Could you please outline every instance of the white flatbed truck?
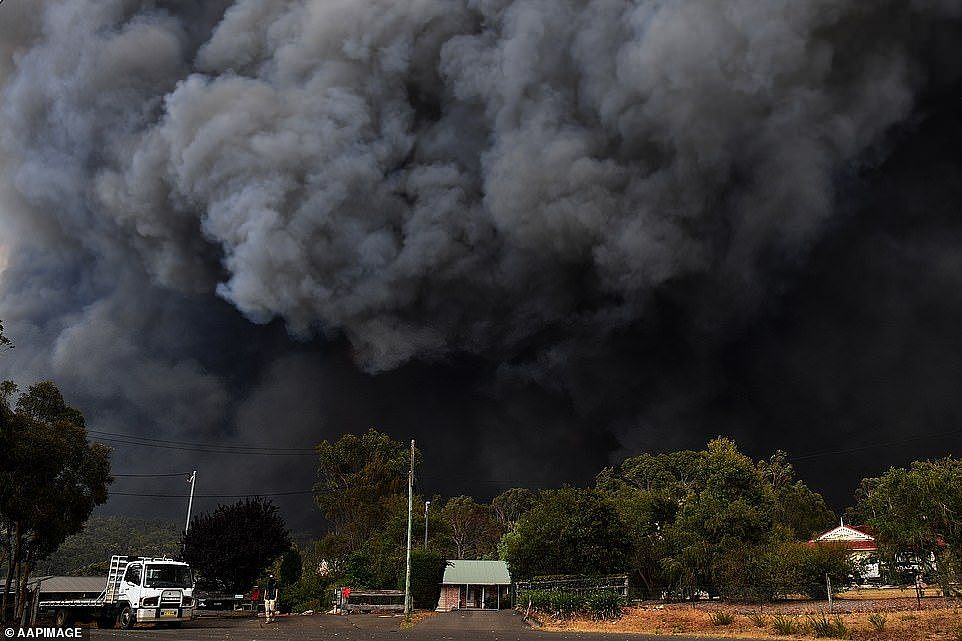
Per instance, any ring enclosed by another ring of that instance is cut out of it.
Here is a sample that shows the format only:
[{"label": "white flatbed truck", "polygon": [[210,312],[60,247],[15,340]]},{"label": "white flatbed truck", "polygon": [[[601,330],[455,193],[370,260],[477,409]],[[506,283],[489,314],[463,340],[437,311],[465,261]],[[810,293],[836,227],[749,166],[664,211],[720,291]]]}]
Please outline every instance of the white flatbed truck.
[{"label": "white flatbed truck", "polygon": [[175,627],[193,618],[194,605],[192,572],[188,564],[167,558],[147,558],[115,555],[111,557],[108,573],[103,592],[96,598],[48,600],[41,599],[38,604],[38,610],[53,614],[56,626],[66,626],[78,620],[96,620],[100,628],[112,628],[118,625],[125,629],[133,628],[136,623],[164,623]]}]

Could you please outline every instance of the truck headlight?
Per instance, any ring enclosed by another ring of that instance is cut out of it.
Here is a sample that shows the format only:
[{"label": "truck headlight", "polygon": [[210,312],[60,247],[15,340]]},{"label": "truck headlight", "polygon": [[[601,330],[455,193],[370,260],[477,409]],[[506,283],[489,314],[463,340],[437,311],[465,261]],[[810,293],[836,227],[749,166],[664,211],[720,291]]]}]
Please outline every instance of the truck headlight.
[{"label": "truck headlight", "polygon": [[193,600],[191,596],[187,596],[185,595],[182,599],[182,605],[186,607],[188,607],[192,605],[193,604]]},{"label": "truck headlight", "polygon": [[142,606],[147,607],[156,607],[159,602],[159,597],[155,596],[156,597],[150,597],[142,599]]}]

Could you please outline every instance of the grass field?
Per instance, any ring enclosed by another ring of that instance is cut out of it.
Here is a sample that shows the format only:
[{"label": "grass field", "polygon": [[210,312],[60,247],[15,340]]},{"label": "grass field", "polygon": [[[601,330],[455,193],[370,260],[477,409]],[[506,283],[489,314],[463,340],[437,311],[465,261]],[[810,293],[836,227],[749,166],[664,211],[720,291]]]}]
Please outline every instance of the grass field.
[{"label": "grass field", "polygon": [[[906,598],[915,599],[916,595],[914,588],[868,588],[847,591],[839,594],[837,598],[851,600],[876,599]],[[924,592],[923,596],[928,597],[936,597],[941,596],[941,590],[935,587],[928,587]]]},{"label": "grass field", "polygon": [[842,627],[821,638],[848,638],[854,641],[962,641],[962,611],[951,602],[941,599],[927,599],[922,610],[911,610],[914,599],[898,599],[862,600],[849,612],[828,613],[827,602],[781,604],[759,608],[711,603],[692,606],[679,604],[628,608],[621,619],[614,621],[594,621],[589,619],[555,620],[545,618],[539,619],[545,630],[590,632],[627,632],[663,635],[684,635],[766,639],[815,639],[817,623],[824,621],[831,625],[839,621]]}]

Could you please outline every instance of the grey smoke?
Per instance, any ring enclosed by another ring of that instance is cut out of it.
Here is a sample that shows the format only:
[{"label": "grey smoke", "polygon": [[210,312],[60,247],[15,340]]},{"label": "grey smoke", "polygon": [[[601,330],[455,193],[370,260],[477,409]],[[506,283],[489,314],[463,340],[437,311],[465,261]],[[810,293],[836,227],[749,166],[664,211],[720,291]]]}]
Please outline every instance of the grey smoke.
[{"label": "grey smoke", "polygon": [[[709,402],[717,387],[717,351],[767,313],[789,275],[806,270],[813,249],[853,213],[840,186],[877,167],[890,154],[892,127],[908,124],[929,81],[930,43],[961,12],[954,2],[573,0],[387,0],[193,2],[117,0],[7,1],[0,11],[0,255],[9,254],[0,277],[0,313],[19,346],[0,366],[20,377],[54,376],[105,416],[162,424],[157,434],[248,434],[291,403],[282,381],[326,380],[307,356],[287,353],[276,333],[250,334],[233,319],[203,327],[202,318],[229,319],[216,295],[257,325],[279,320],[296,341],[349,342],[354,363],[368,374],[476,358],[486,373],[470,383],[494,400],[527,386],[570,399],[570,411],[587,418],[611,401],[600,389],[627,385],[617,415],[596,428],[627,444],[684,438],[686,406]],[[684,319],[694,352],[694,385],[675,370],[656,330],[666,295]],[[209,338],[224,328],[266,346],[250,348],[259,373],[232,377],[236,364],[213,355]],[[327,411],[306,388],[304,415],[292,417],[292,438],[337,434],[339,424],[310,425]],[[529,420],[543,403],[506,402],[505,413]],[[624,383],[626,344],[637,350],[635,381]],[[477,421],[500,435],[504,418],[479,415]]]}]

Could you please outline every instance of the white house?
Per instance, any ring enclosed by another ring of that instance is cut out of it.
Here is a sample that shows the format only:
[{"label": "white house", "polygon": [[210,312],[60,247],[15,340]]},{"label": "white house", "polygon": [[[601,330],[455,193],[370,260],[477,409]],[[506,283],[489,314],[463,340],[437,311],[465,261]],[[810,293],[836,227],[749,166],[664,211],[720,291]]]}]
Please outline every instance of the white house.
[{"label": "white house", "polygon": [[866,528],[846,525],[841,520],[839,526],[821,534],[811,541],[812,544],[823,543],[835,543],[843,545],[850,550],[850,557],[860,569],[860,575],[863,580],[879,580],[881,576],[879,562],[877,556],[877,546],[875,538]]}]

